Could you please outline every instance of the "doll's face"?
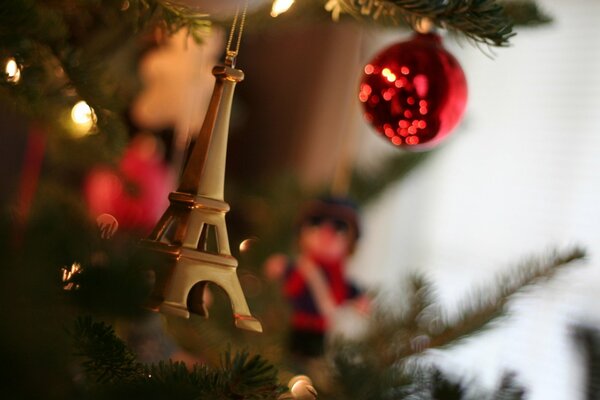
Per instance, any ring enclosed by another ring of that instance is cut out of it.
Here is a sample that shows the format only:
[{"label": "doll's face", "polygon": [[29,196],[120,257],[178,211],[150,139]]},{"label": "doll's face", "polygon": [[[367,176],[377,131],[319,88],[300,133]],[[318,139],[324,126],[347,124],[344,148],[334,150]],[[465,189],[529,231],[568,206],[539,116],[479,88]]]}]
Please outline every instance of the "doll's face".
[{"label": "doll's face", "polygon": [[323,217],[312,217],[305,222],[300,229],[299,242],[301,252],[324,262],[336,262],[344,260],[350,252],[352,238],[349,226],[346,222],[341,220]]}]

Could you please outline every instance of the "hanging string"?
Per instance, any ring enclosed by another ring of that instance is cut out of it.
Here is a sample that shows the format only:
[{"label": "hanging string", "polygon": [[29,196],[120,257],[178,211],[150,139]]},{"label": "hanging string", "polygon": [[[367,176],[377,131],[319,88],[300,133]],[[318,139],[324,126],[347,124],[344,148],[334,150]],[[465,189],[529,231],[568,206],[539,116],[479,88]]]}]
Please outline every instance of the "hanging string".
[{"label": "hanging string", "polygon": [[[248,0],[245,0],[240,22],[238,28],[239,8],[239,4],[236,8],[236,11],[233,19],[226,47],[226,52],[225,63],[227,66],[234,67],[239,50],[245,22],[248,4]],[[237,41],[236,46],[234,50],[230,49],[233,42],[233,38],[236,30],[238,31]]]}]

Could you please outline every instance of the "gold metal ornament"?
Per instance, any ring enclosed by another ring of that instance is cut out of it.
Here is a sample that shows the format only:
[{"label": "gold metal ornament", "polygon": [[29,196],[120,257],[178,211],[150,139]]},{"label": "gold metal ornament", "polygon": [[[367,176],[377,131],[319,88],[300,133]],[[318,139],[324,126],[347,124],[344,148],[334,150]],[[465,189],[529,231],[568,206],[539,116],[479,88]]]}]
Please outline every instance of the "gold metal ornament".
[{"label": "gold metal ornament", "polygon": [[318,396],[317,392],[314,387],[311,378],[305,375],[298,375],[293,377],[292,377],[288,383],[288,391],[280,396],[279,396],[278,400],[316,400]]},{"label": "gold metal ornament", "polygon": [[262,325],[251,314],[236,273],[237,260],[231,255],[225,218],[229,206],[224,200],[224,183],[227,143],[231,108],[235,86],[244,78],[243,71],[234,68],[232,59],[226,59],[226,66],[215,66],[212,72],[216,79],[215,86],[202,127],[183,172],[178,189],[169,195],[170,204],[152,232],[141,244],[156,256],[157,263],[149,268],[154,272],[154,284],[149,306],[155,310],[188,318],[192,312],[208,318],[208,312],[203,302],[203,293],[208,281],[222,288],[230,298],[236,327],[262,333]]}]

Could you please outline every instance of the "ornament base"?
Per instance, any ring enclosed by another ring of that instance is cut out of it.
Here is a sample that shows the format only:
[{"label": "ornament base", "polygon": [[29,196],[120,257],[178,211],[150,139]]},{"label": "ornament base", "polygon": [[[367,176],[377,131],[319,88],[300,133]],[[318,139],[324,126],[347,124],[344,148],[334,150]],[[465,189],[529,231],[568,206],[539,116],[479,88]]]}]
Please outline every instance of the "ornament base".
[{"label": "ornament base", "polygon": [[[262,333],[262,327],[259,321],[251,315],[236,273],[238,262],[230,253],[226,233],[225,214],[230,209],[227,203],[213,199],[177,192],[170,194],[171,206],[149,239],[143,240],[142,245],[157,256],[153,270],[155,278],[154,289],[149,302],[150,309],[189,319],[191,312],[207,318],[208,312],[203,302],[203,294],[207,284],[211,282],[222,288],[230,300],[236,327]],[[182,231],[181,221],[185,221],[186,227],[180,239],[173,242],[165,241],[170,231]],[[206,247],[211,231],[218,248],[212,250]]]}]

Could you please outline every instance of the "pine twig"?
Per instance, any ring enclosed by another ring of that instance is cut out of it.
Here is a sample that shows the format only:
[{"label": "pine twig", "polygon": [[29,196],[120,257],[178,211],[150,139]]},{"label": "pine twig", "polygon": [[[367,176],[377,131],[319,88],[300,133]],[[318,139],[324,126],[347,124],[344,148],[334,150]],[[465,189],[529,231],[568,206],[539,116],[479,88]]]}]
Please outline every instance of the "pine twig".
[{"label": "pine twig", "polygon": [[506,274],[504,278],[500,279],[498,294],[495,298],[487,300],[481,294],[472,306],[464,307],[460,320],[452,325],[447,325],[431,335],[431,347],[440,348],[455,344],[461,340],[489,327],[489,323],[505,314],[505,306],[514,294],[543,281],[551,279],[561,270],[568,266],[571,262],[585,258],[585,251],[580,248],[574,248],[561,253],[555,251],[544,257],[530,259],[519,266],[511,273]]},{"label": "pine twig", "polygon": [[[328,8],[337,12],[346,12],[356,16],[363,15],[368,15],[376,19],[382,16],[397,22],[399,18],[404,20],[412,26],[416,26],[424,18],[429,19],[438,26],[453,31],[459,32],[476,42],[497,46],[507,46],[510,38],[514,36],[512,20],[505,14],[501,5],[495,0],[450,0],[446,1],[412,0],[331,0]],[[331,6],[333,2],[337,2],[337,7]]]},{"label": "pine twig", "polygon": [[410,295],[411,305],[408,312],[400,319],[385,317],[378,319],[370,334],[362,343],[352,343],[348,345],[337,345],[344,351],[360,353],[362,357],[377,366],[376,370],[384,370],[394,365],[405,365],[408,360],[428,349],[449,347],[490,327],[490,323],[505,315],[505,306],[512,296],[526,288],[553,277],[572,262],[583,258],[586,254],[579,247],[561,253],[556,251],[547,256],[529,260],[501,279],[495,296],[475,295],[477,300],[464,307],[457,322],[444,323],[444,317],[438,306],[433,303],[430,285],[422,279],[416,279],[413,285],[415,291]]},{"label": "pine twig", "polygon": [[[163,20],[169,34],[173,34],[183,28],[187,29],[189,35],[193,38],[196,43],[202,43],[211,27],[211,22],[208,14],[196,11],[192,8],[181,4],[165,0],[155,0],[157,7],[161,11],[159,17]],[[146,2],[150,0],[140,0]]]},{"label": "pine twig", "polygon": [[572,335],[575,342],[578,346],[579,353],[584,363],[586,383],[585,381],[585,400],[600,400],[600,331],[596,328],[584,326],[577,326],[573,328]]},{"label": "pine twig", "polygon": [[142,366],[136,360],[136,356],[115,334],[114,330],[109,326],[101,322],[94,322],[90,316],[77,318],[74,330],[71,334],[76,348],[75,355],[84,358],[82,364],[88,377],[93,381],[102,384],[131,381],[143,375]]},{"label": "pine twig", "polygon": [[516,381],[514,373],[508,373],[503,376],[501,381],[500,386],[494,394],[492,400],[519,400],[523,399],[525,395],[525,391]]},{"label": "pine twig", "polygon": [[502,3],[502,5],[506,14],[513,22],[514,26],[536,26],[551,23],[554,19],[542,10],[535,2],[524,0],[510,0]]},{"label": "pine twig", "polygon": [[94,322],[90,316],[77,319],[74,331],[71,335],[74,339],[77,356],[83,358],[83,364],[90,388],[95,389],[112,399],[119,398],[127,399],[132,397],[159,398],[187,399],[192,398],[218,400],[234,399],[263,400],[274,400],[286,389],[278,383],[278,373],[276,368],[258,355],[251,356],[246,352],[239,352],[234,355],[228,351],[224,355],[220,368],[211,368],[206,365],[194,365],[190,370],[185,364],[168,360],[154,364],[144,365],[136,361],[136,356],[115,334],[113,328],[101,322]]}]

